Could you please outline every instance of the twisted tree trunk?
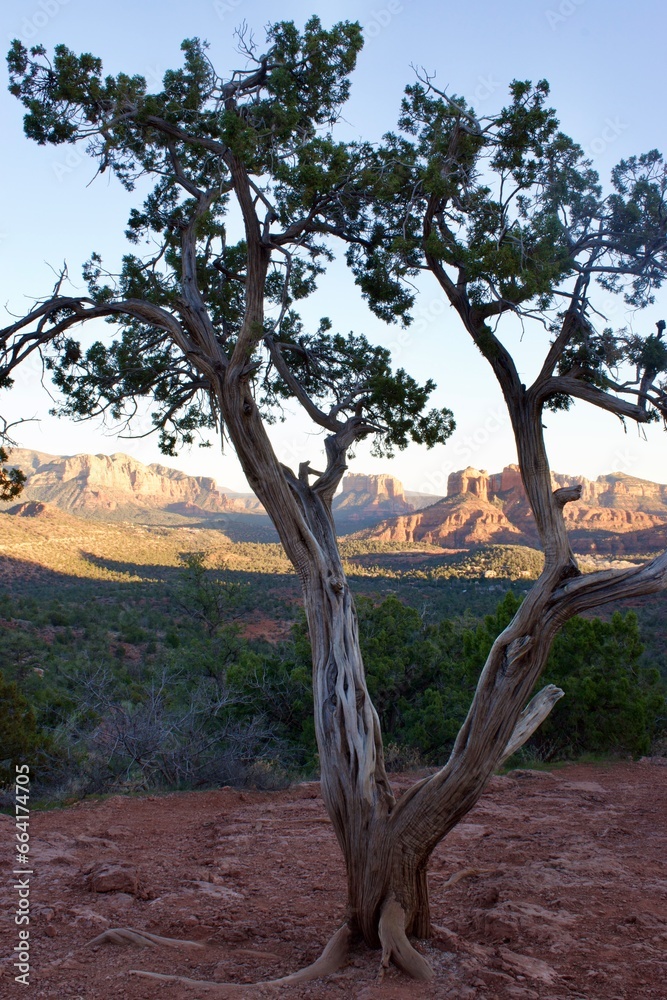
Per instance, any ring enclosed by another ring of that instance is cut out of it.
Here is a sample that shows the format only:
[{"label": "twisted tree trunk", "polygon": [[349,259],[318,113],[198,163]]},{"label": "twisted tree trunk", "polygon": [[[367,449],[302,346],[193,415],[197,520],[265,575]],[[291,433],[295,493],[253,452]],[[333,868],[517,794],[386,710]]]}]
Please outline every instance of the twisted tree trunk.
[{"label": "twisted tree trunk", "polygon": [[[580,496],[579,488],[553,491],[542,429],[542,399],[540,383],[530,390],[521,385],[511,357],[500,349],[490,358],[505,396],[516,437],[522,475],[545,553],[545,569],[509,625],[494,643],[480,677],[473,701],[447,763],[435,774],[413,786],[396,801],[385,771],[379,720],[367,690],[355,609],[338,548],[331,508],[334,492],[344,472],[346,450],[362,432],[354,419],[336,426],[326,441],[327,469],[318,474],[303,462],[297,475],[279,463],[270,443],[251,389],[252,357],[263,331],[263,290],[270,255],[252,228],[253,211],[244,201],[249,246],[246,315],[231,361],[217,375],[216,392],[223,420],[250,485],[267,510],[301,582],[312,649],[315,726],[320,759],[322,795],[345,860],[348,881],[347,936],[340,932],[333,947],[315,964],[320,975],[327,962],[339,961],[349,938],[359,937],[372,947],[382,946],[384,966],[392,960],[416,979],[428,979],[432,971],[409,941],[409,937],[427,938],[431,930],[426,869],[433,849],[476,804],[497,765],[526,741],[563,693],[549,686],[525,706],[543,670],[556,632],[572,614],[631,593],[646,593],[663,588],[667,579],[667,556],[633,570],[582,577],[568,541],[562,507]],[[467,311],[463,318],[483,348],[485,328]],[[274,351],[274,360],[289,382],[290,374]]]},{"label": "twisted tree trunk", "polygon": [[[498,764],[525,743],[563,693],[549,685],[525,707],[543,670],[556,632],[572,614],[623,596],[662,589],[667,579],[667,555],[629,571],[581,575],[570,547],[563,517],[563,506],[581,495],[578,487],[552,492],[549,468],[542,435],[540,402],[526,392],[517,392],[508,399],[517,438],[524,481],[545,551],[545,569],[509,625],[494,643],[480,677],[474,699],[447,763],[439,772],[413,786],[396,802],[385,771],[379,720],[368,693],[359,643],[356,613],[338,549],[331,507],[334,491],[343,473],[346,441],[327,440],[329,462],[325,474],[314,473],[305,462],[297,476],[279,464],[269,442],[242,368],[228,372],[220,389],[220,401],[226,425],[252,488],[263,502],[300,577],[312,648],[315,725],[320,759],[323,798],[345,860],[348,883],[347,923],[351,936],[361,938],[371,947],[383,946],[383,964],[393,961],[416,979],[430,978],[428,964],[409,942],[409,937],[427,938],[431,932],[427,878],[428,863],[433,849],[475,805]],[[332,952],[339,959],[341,937]],[[319,476],[310,486],[309,475]]]},{"label": "twisted tree trunk", "polygon": [[347,922],[353,935],[361,938],[372,947],[383,945],[386,964],[391,956],[415,978],[429,978],[431,970],[406,939],[406,932],[422,938],[428,936],[430,927],[426,873],[427,856],[420,860],[406,837],[391,826],[396,804],[385,770],[379,720],[367,690],[359,642],[356,612],[338,550],[330,505],[307,486],[300,484],[296,487],[306,517],[326,564],[325,572],[308,573],[303,579],[304,602],[312,647],[315,724],[320,757],[322,794],[345,860],[348,885]]}]

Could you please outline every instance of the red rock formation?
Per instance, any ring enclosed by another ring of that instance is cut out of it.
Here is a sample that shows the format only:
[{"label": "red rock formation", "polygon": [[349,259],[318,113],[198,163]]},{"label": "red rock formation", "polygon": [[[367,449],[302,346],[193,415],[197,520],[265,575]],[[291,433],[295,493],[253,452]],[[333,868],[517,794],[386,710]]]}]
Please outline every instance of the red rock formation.
[{"label": "red rock formation", "polygon": [[333,508],[339,521],[342,515],[346,520],[352,521],[385,515],[400,514],[414,510],[414,505],[406,500],[402,483],[391,475],[377,475],[349,474],[343,479],[342,492],[334,499]]},{"label": "red rock formation", "polygon": [[500,481],[499,488],[493,492],[499,493],[500,492],[505,493],[509,491],[513,491],[525,495],[524,489],[519,466],[511,464],[505,467],[499,475]]},{"label": "red rock formation", "polygon": [[[464,547],[492,542],[537,545],[538,539],[534,520],[517,465],[508,465],[501,472],[492,474],[469,467],[449,475],[447,499],[410,515],[387,520],[369,533],[369,537],[390,541],[423,541],[447,547]],[[580,477],[552,474],[553,489],[581,483],[583,500],[565,506],[565,516],[575,549],[579,551],[596,551],[613,554],[648,551],[663,547],[667,530],[667,486],[637,479],[620,473],[615,473],[590,481]]]},{"label": "red rock formation", "polygon": [[459,472],[454,472],[449,475],[448,482],[447,496],[449,497],[458,495],[471,494],[485,501],[489,499],[489,474],[484,470],[480,471],[468,466],[467,468]]},{"label": "red rock formation", "polygon": [[499,506],[470,495],[459,495],[454,497],[449,497],[431,506],[409,515],[400,516],[384,522],[367,533],[368,537],[384,541],[415,542],[431,543],[446,548],[465,548],[475,544],[496,543],[517,543],[523,540],[519,529],[512,525]]},{"label": "red rock formation", "polygon": [[[508,465],[500,472],[490,474],[470,467],[449,475],[447,498],[424,507],[407,499],[401,482],[391,475],[350,474],[344,478],[342,493],[333,501],[339,533],[374,526],[366,536],[387,540],[429,542],[451,549],[492,542],[538,545],[534,520],[517,465]],[[22,516],[49,516],[47,503],[71,512],[104,519],[141,519],[150,511],[166,512],[170,516],[206,518],[210,514],[260,512],[261,505],[253,496],[230,496],[218,488],[212,478],[192,476],[160,465],[145,466],[125,454],[56,457],[32,451],[14,450],[10,457],[29,476],[21,500],[11,511]],[[667,486],[616,472],[591,481],[580,477],[552,474],[553,489],[578,483],[582,484],[582,501],[566,505],[565,514],[575,550],[623,554],[663,548],[667,527]]]},{"label": "red rock formation", "polygon": [[158,464],[147,466],[124,454],[104,455],[80,455],[60,457],[17,449],[11,452],[11,462],[26,471],[27,478],[23,494],[26,500],[51,503],[64,510],[100,517],[112,512],[132,514],[144,510],[167,510],[181,505],[205,514],[248,510],[260,507],[255,498],[229,498],[210,477],[195,477]]},{"label": "red rock formation", "polygon": [[379,504],[389,501],[395,501],[399,503],[406,503],[403,485],[398,479],[390,475],[382,474],[378,475],[348,474],[343,480],[341,493],[337,499],[342,500],[347,497],[362,495],[368,496],[371,503]]}]

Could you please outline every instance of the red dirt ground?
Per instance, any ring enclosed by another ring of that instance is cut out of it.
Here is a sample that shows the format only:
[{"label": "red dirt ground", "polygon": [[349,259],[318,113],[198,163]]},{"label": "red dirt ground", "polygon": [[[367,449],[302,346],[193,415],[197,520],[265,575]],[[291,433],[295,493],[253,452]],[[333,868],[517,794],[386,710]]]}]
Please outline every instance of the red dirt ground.
[{"label": "red dirt ground", "polygon": [[[315,782],[272,793],[226,790],[137,798],[116,796],[32,815],[31,980],[28,990],[12,981],[15,897],[10,874],[1,888],[0,997],[142,1000],[207,997],[208,990],[132,976],[130,970],[151,970],[221,981],[250,982],[284,975],[312,962],[344,917],[345,881],[340,855]],[[437,972],[432,984],[412,984],[393,968],[379,981],[379,953],[358,949],[346,967],[324,981],[280,989],[248,987],[245,997],[313,998],[499,1000],[665,1000],[667,996],[667,767],[664,759],[632,763],[569,766],[549,772],[519,771],[494,778],[478,806],[435,852],[429,874],[434,922],[446,928],[436,940],[418,945]],[[206,943],[202,951],[87,943],[107,928],[123,926]],[[0,816],[0,842],[4,872],[12,872],[13,821]],[[410,785],[415,775],[400,775],[394,780],[398,792]],[[98,892],[106,875],[108,892]],[[449,877],[466,873],[448,886]]]}]

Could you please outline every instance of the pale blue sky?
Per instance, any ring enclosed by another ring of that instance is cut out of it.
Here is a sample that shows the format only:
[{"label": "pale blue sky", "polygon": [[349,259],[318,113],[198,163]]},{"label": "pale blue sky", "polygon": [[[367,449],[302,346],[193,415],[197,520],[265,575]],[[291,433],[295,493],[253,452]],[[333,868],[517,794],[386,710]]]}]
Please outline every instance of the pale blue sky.
[{"label": "pale blue sky", "polygon": [[[367,40],[354,76],[351,100],[345,111],[345,134],[374,139],[394,127],[403,86],[413,80],[412,63],[437,72],[438,84],[467,97],[482,115],[503,105],[510,79],[548,79],[563,128],[589,152],[604,181],[619,158],[656,147],[665,150],[664,55],[667,18],[658,0],[532,0],[433,4],[412,0],[330,4],[239,0],[115,0],[112,4],[77,0],[6,0],[1,15],[5,49],[14,36],[51,47],[59,42],[102,56],[106,71],[140,73],[157,82],[166,69],[179,64],[181,39],[197,35],[209,40],[211,57],[222,74],[240,64],[234,49],[233,29],[245,18],[261,44],[265,23],[282,18],[302,22],[315,12],[328,24],[337,19],[360,20]],[[110,263],[117,262],[124,249],[123,232],[132,198],[107,174],[87,186],[96,170],[78,147],[39,147],[22,137],[20,105],[3,89],[0,99],[5,139],[2,167],[3,212],[0,224],[2,264],[1,300],[15,312],[24,312],[33,296],[43,295],[53,282],[53,271],[66,259],[74,285],[80,285],[80,265],[95,249]],[[516,458],[498,389],[431,281],[424,281],[414,329],[407,337],[371,316],[342,265],[336,267],[306,310],[310,320],[326,314],[343,333],[352,328],[394,348],[397,362],[421,380],[432,376],[439,384],[435,402],[453,408],[459,428],[449,444],[430,452],[416,447],[382,463],[360,448],[351,471],[394,472],[409,488],[443,493],[448,471],[471,464],[494,471]],[[579,406],[572,413],[547,419],[553,469],[592,477],[616,469],[667,483],[667,442],[659,428],[651,427],[645,442],[631,425],[625,435],[617,419]],[[11,397],[2,398],[2,412],[42,418],[18,429],[20,445],[54,453],[126,451],[143,461],[164,461],[152,440],[120,441],[92,423],[75,425],[48,417],[49,402],[35,367],[20,376]],[[235,458],[215,447],[167,461],[189,472],[214,476],[223,486],[246,488]],[[272,431],[282,459],[290,464],[309,458],[316,464],[322,442],[295,420]],[[520,367],[529,378],[546,343],[535,328],[516,341]],[[648,331],[667,310],[667,294],[654,308],[641,315],[626,315],[618,302],[609,317],[615,324],[632,323],[637,330]]]}]

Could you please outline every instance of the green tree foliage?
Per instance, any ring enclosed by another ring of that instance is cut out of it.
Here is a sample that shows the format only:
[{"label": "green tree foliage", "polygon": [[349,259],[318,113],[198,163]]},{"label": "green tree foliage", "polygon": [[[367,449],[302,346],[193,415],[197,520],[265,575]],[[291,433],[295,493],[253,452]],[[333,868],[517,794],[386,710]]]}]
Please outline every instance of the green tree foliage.
[{"label": "green tree foliage", "polygon": [[6,680],[4,674],[0,671],[0,786],[12,784],[15,776],[15,765],[24,763],[34,766],[36,762],[35,752],[40,743],[40,736],[34,712],[28,701],[20,691],[17,684]]},{"label": "green tree foliage", "polygon": [[[640,666],[643,649],[636,613],[630,611],[624,615],[616,611],[609,622],[598,618],[573,617],[556,637],[541,683],[553,683],[566,693],[531,740],[531,745],[546,758],[576,756],[585,753],[623,752],[638,755],[649,751],[652,740],[666,723],[667,707],[665,686],[657,670]],[[471,640],[477,662],[483,662],[497,634],[510,622],[521,602],[510,592],[500,604],[495,614],[487,617]]]},{"label": "green tree foliage", "polygon": [[8,454],[4,448],[0,447],[0,501],[9,501],[19,496],[23,489],[26,478],[25,474],[17,468],[8,469],[4,468],[9,459]]},{"label": "green tree foliage", "polygon": [[[288,641],[275,645],[242,637],[242,625],[270,607],[272,578],[235,591],[235,599],[225,612],[225,587],[234,577],[195,552],[194,571],[184,562],[168,590],[157,584],[86,584],[60,588],[58,598],[34,585],[26,598],[0,596],[0,616],[20,620],[22,626],[0,629],[0,652],[8,690],[18,691],[39,734],[37,743],[28,745],[28,763],[38,763],[34,776],[36,783],[60,788],[59,795],[112,788],[203,783],[221,778],[228,782],[271,782],[293,770],[311,774],[317,769],[312,697],[310,647],[303,618],[297,622]],[[471,600],[478,613],[437,622],[398,598],[358,598],[360,637],[372,690],[392,754],[400,760],[440,761],[447,755],[471,700],[479,670],[493,641],[519,605],[520,598],[510,593],[488,617],[479,619],[487,600],[469,589],[461,598]],[[665,723],[664,683],[657,681],[655,670],[644,668],[637,622],[632,613],[606,620],[574,618],[555,643],[545,678],[567,692],[532,740],[528,751],[547,761],[587,753],[644,753]],[[221,611],[213,631],[210,614],[201,615],[201,588]],[[111,718],[120,740],[118,752],[109,756],[109,732],[101,723]],[[452,604],[450,581],[443,588],[443,609]],[[421,591],[410,588],[404,598],[419,602]],[[269,613],[284,617],[288,609],[275,604]],[[253,753],[263,762],[255,769]]]},{"label": "green tree foliage", "polygon": [[[437,763],[446,758],[468,710],[480,672],[494,640],[512,618],[522,601],[510,591],[492,614],[475,627],[450,619],[434,625],[426,623],[418,611],[391,596],[377,604],[366,597],[358,600],[360,641],[367,672],[367,681],[388,742],[417,751],[422,758]],[[542,681],[560,686],[566,693],[530,743],[532,750],[548,760],[588,753],[629,753],[635,755],[647,752],[666,716],[665,686],[656,670],[638,665],[643,651],[636,615],[615,613],[610,621],[577,617],[568,622],[555,641]],[[294,626],[292,639],[275,653],[246,654],[230,668],[229,680],[244,693],[247,713],[265,713],[287,740],[301,744],[309,761],[315,757],[310,676],[310,650],[304,621]]]},{"label": "green tree foliage", "polygon": [[393,596],[376,605],[366,599],[359,605],[361,642],[369,677],[369,687],[377,699],[376,703],[384,729],[394,743],[417,748],[426,758],[442,753],[444,747],[451,746],[469,705],[477,676],[469,671],[469,665],[460,655],[464,631],[454,623],[446,620],[434,626],[425,624],[420,614]]},{"label": "green tree foliage", "polygon": [[548,105],[548,82],[513,81],[507,106],[482,118],[463,98],[440,91],[431,78],[424,76],[405,90],[397,131],[386,134],[381,145],[359,147],[367,168],[348,199],[349,223],[356,237],[348,249],[348,260],[364,295],[379,317],[410,323],[415,294],[414,278],[425,269],[433,274],[482,355],[490,362],[506,396],[519,395],[520,381],[499,334],[518,315],[529,329],[535,320],[555,336],[539,382],[539,401],[552,409],[568,408],[574,397],[642,422],[667,416],[667,351],[662,320],[655,335],[610,328],[595,302],[598,289],[622,295],[628,305],[639,309],[650,306],[667,273],[667,166],[657,149],[624,159],[613,169],[607,192],[581,147],[560,130],[555,110]]},{"label": "green tree foliage", "polygon": [[610,622],[593,619],[573,618],[556,639],[544,679],[563,688],[566,694],[534,737],[533,744],[547,756],[575,756],[581,753],[627,752],[635,756],[649,751],[654,737],[665,728],[667,707],[664,687],[656,668],[646,669],[638,664],[643,650],[636,616],[632,611],[624,615],[615,611]]},{"label": "green tree foliage", "polygon": [[233,628],[233,618],[238,617],[239,610],[243,607],[248,595],[248,585],[237,582],[232,579],[224,560],[218,560],[212,570],[206,567],[207,553],[203,551],[193,551],[182,554],[181,559],[184,570],[182,575],[181,594],[181,603],[184,610],[205,627],[211,637],[224,628]]},{"label": "green tree foliage", "polygon": [[[197,439],[206,445],[208,432],[221,425],[220,389],[211,373],[233,356],[244,319],[262,301],[267,312],[253,336],[251,355],[243,359],[264,419],[281,419],[285,400],[297,398],[315,422],[334,430],[346,419],[354,421],[354,437],[372,436],[377,453],[388,453],[413,441],[431,446],[446,439],[454,428],[450,410],[425,410],[435,384],[429,379],[422,387],[402,369],[392,373],[389,350],[371,345],[364,335],[334,333],[326,317],[315,330],[305,330],[296,306],[313,291],[331,256],[330,238],[341,234],[340,191],[362,167],[352,147],[333,139],[332,127],[349,92],[349,77],[362,44],[360,25],[342,22],[325,31],[318,17],[312,17],[301,32],[289,21],[267,27],[267,50],[261,57],[247,33],[238,39],[249,66],[222,80],[211,65],[206,44],[195,38],[183,41],[183,67],[165,72],[162,88],[152,93],[142,76],[104,75],[100,58],[58,45],[50,58],[43,47],[14,42],[8,57],[12,93],[25,105],[25,133],[40,144],[85,143],[90,154],[131,192],[140,176],[154,179],[154,187],[141,206],[131,210],[126,236],[133,247],[114,274],[94,251],[83,271],[90,297],[78,300],[56,293],[49,307],[37,310],[51,325],[0,343],[11,347],[0,370],[0,380],[40,343],[54,382],[62,394],[61,412],[79,418],[103,414],[115,421],[129,418],[142,402],[152,402],[154,425],[166,455]],[[118,338],[83,349],[67,332],[79,320],[99,315],[118,325]],[[257,270],[246,227],[261,236],[268,267]],[[239,231],[230,207],[236,198],[247,231]],[[195,312],[206,327],[206,345],[194,329]]]},{"label": "green tree foliage", "polygon": [[[424,624],[418,613],[392,597],[377,605],[362,601],[360,609],[360,628],[370,687],[376,697],[384,729],[392,741],[419,749],[426,756],[439,761],[449,752],[470,704],[479,672],[497,635],[506,627],[521,603],[511,591],[492,614],[474,630],[446,620],[436,626]],[[547,756],[572,756],[584,753],[628,752],[635,755],[646,752],[666,711],[665,690],[657,671],[638,666],[643,649],[635,615],[615,613],[610,621],[577,617],[568,622],[555,640],[542,683],[554,683],[566,693],[533,739],[533,746]]]}]

